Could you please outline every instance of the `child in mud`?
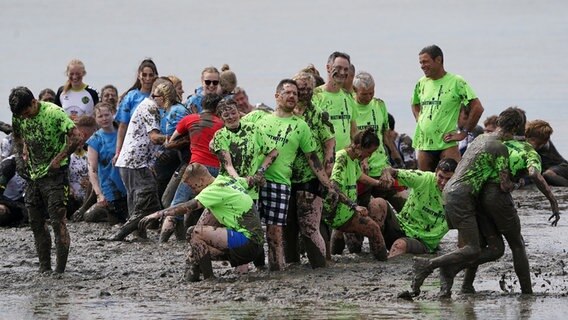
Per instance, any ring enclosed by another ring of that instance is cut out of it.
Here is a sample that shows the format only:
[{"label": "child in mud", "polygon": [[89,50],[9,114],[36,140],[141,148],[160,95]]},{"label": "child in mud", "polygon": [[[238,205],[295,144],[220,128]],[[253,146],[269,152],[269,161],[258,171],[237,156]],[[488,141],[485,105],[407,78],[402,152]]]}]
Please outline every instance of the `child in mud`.
[{"label": "child in mud", "polygon": [[61,274],[65,271],[70,245],[70,239],[68,230],[66,226],[66,209],[68,177],[68,158],[74,152],[81,141],[81,134],[73,122],[60,107],[50,103],[37,101],[30,90],[24,86],[12,89],[9,98],[10,108],[13,114],[14,148],[17,156],[18,172],[27,182],[25,194],[25,201],[29,216],[30,225],[33,232],[40,265],[40,272],[46,272],[51,271],[51,239],[46,222],[48,216],[51,223],[55,237],[56,257],[56,272]]},{"label": "child in mud", "polygon": [[419,254],[432,253],[436,251],[441,240],[448,231],[443,204],[442,190],[455,171],[457,163],[453,158],[441,159],[437,166],[435,172],[389,168],[388,173],[402,185],[410,188],[410,192],[402,210],[396,215],[387,216],[383,233],[386,243],[390,248],[388,257],[391,258],[406,253]]},{"label": "child in mud", "polygon": [[[332,183],[340,195],[341,202],[335,205],[327,203],[324,206],[324,220],[333,228],[345,232],[353,233],[368,237],[371,251],[377,260],[383,261],[387,260],[387,250],[381,230],[387,214],[387,202],[380,198],[371,198],[367,207],[358,206],[356,202],[357,196],[357,182],[375,186],[383,183],[378,180],[371,178],[362,172],[360,162],[370,156],[379,147],[380,141],[372,127],[362,131],[356,133],[351,144],[344,149],[337,152],[331,178]],[[348,199],[343,199],[342,193],[346,195]]]},{"label": "child in mud", "polygon": [[188,164],[182,180],[189,185],[196,195],[193,199],[188,201],[154,213],[140,220],[139,229],[142,233],[152,221],[171,216],[178,216],[195,213],[195,211],[204,208],[208,210],[223,227],[198,225],[188,230],[189,249],[188,260],[188,268],[186,272],[186,280],[194,282],[199,280],[202,273],[204,280],[213,276],[211,258],[219,258],[229,260],[232,266],[236,267],[253,261],[263,249],[263,234],[260,222],[252,199],[249,195],[247,190],[249,186],[260,181],[260,176],[246,178],[235,178],[224,175],[214,178],[205,166],[197,163]]},{"label": "child in mud", "polygon": [[[481,219],[483,215],[477,213],[477,207],[480,199],[488,194],[482,189],[489,184],[496,185],[495,192],[510,192],[513,188],[513,184],[510,179],[508,151],[502,141],[511,140],[515,132],[525,124],[524,115],[512,107],[500,113],[498,123],[500,127],[497,132],[490,134],[484,134],[476,138],[466,151],[463,158],[458,165],[455,174],[448,182],[444,190],[446,217],[449,227],[458,229],[458,249],[438,257],[431,259],[415,257],[413,269],[414,275],[412,285],[413,295],[418,295],[423,282],[430,273],[436,268],[440,268],[440,297],[450,297],[454,275],[472,261],[480,263],[494,260],[497,255],[500,238],[496,236],[490,237],[487,230],[494,225],[486,219]],[[480,232],[483,236],[488,245],[480,248]]]}]

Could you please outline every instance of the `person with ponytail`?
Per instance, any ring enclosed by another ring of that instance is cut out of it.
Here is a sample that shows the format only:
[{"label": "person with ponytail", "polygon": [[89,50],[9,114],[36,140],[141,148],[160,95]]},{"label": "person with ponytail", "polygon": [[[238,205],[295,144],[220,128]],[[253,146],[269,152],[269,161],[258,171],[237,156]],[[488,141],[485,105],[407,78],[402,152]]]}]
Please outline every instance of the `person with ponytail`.
[{"label": "person with ponytail", "polygon": [[81,60],[73,59],[68,63],[65,74],[69,78],[64,85],[59,88],[55,96],[55,104],[60,105],[73,121],[84,115],[89,116],[93,116],[93,108],[99,101],[98,92],[83,82],[83,78],[86,74],[85,64]]}]

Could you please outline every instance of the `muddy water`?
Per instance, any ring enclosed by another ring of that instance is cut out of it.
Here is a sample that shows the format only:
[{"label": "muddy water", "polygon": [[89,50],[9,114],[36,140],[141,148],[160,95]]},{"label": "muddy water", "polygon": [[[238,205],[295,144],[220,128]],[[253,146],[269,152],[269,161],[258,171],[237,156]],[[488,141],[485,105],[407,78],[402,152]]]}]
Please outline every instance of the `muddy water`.
[{"label": "muddy water", "polygon": [[[563,319],[568,312],[567,296],[568,292],[567,273],[568,221],[563,215],[557,228],[549,227],[546,221],[550,214],[545,198],[533,190],[521,190],[514,194],[522,221],[535,295],[521,297],[513,270],[511,255],[508,249],[500,260],[480,267],[475,285],[478,293],[474,295],[460,295],[461,274],[456,278],[452,299],[440,302],[436,297],[439,286],[436,272],[425,282],[422,295],[413,301],[398,300],[396,295],[410,286],[412,261],[410,256],[402,256],[385,263],[376,262],[369,254],[334,256],[332,264],[327,269],[312,270],[304,257],[302,264],[290,265],[285,272],[274,273],[253,270],[246,276],[236,276],[227,265],[220,262],[213,263],[217,279],[193,284],[183,282],[185,244],[178,241],[159,246],[157,231],[149,231],[150,240],[145,242],[132,241],[120,243],[97,241],[98,237],[111,235],[116,229],[101,224],[69,223],[72,246],[67,272],[63,275],[40,275],[31,232],[28,227],[0,230],[0,319],[23,319],[50,318],[63,319],[108,318],[137,319],[144,318],[271,319],[275,317],[294,319],[362,319],[380,318],[403,319],[437,319],[441,318],[464,319]],[[554,188],[562,212],[566,212],[568,191]],[[455,232],[450,232],[443,242],[443,253],[455,247]]]}]

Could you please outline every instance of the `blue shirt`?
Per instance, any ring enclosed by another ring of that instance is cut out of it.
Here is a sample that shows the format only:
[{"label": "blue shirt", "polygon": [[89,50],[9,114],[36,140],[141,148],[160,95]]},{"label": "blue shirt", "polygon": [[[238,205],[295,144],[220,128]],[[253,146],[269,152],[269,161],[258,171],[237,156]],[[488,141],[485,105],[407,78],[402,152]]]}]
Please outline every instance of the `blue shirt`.
[{"label": "blue shirt", "polygon": [[171,106],[168,111],[166,111],[161,121],[161,132],[167,136],[171,136],[175,130],[178,123],[182,118],[190,114],[189,110],[182,104],[178,102],[178,104]]},{"label": "blue shirt", "polygon": [[195,94],[190,96],[186,102],[186,108],[191,111],[191,105],[195,105],[199,113],[203,112],[202,111],[202,101],[204,96],[203,91],[203,87],[199,87],[195,90]]},{"label": "blue shirt", "polygon": [[120,123],[124,123],[128,124],[130,121],[132,115],[136,109],[139,104],[146,98],[151,95],[148,93],[144,93],[137,89],[129,91],[120,103],[117,113],[115,117],[115,120]]},{"label": "blue shirt", "polygon": [[115,154],[117,136],[117,132],[107,133],[100,129],[90,137],[86,143],[89,147],[93,148],[98,154],[98,175],[100,187],[105,198],[109,201],[117,200],[126,196],[126,190],[120,176],[119,171],[112,163],[112,159]]}]

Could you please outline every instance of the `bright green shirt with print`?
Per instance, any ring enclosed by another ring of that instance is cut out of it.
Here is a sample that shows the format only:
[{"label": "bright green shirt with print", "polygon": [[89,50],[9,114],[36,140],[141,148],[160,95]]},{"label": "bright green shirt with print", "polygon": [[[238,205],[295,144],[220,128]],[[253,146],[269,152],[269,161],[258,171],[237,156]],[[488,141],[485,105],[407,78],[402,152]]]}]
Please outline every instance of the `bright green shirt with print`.
[{"label": "bright green shirt with print", "polygon": [[292,165],[296,157],[298,150],[304,153],[314,152],[316,148],[311,131],[306,122],[297,116],[285,117],[278,117],[272,114],[263,117],[258,121],[257,126],[262,129],[271,142],[270,149],[278,149],[278,156],[265,173],[265,178],[269,181],[289,186],[291,185]]},{"label": "bright green shirt with print", "polygon": [[413,147],[418,150],[443,150],[456,145],[458,142],[454,141],[447,143],[443,141],[443,135],[449,132],[456,130],[459,116],[462,105],[467,106],[469,102],[477,97],[473,90],[461,76],[455,75],[447,72],[442,78],[435,80],[423,77],[419,80],[415,87],[412,99],[412,105],[420,105],[420,110],[413,140]]},{"label": "bright green shirt with print", "polygon": [[426,245],[430,252],[434,252],[449,229],[445,219],[445,211],[443,205],[443,199],[442,192],[437,186],[435,172],[424,172],[416,170],[398,170],[397,179],[402,185],[411,188],[406,201],[402,209],[397,215],[400,225],[407,237],[418,239]]},{"label": "bright green shirt with print", "polygon": [[459,190],[471,193],[473,195],[477,195],[485,183],[489,182],[494,183],[500,183],[499,173],[508,169],[509,164],[508,155],[508,151],[504,144],[498,138],[495,132],[490,134],[483,134],[477,137],[468,147],[458,165],[454,174],[445,187],[444,192],[452,192],[459,189]]},{"label": "bright green shirt with print", "polygon": [[509,169],[511,172],[512,176],[516,176],[520,173],[527,170],[530,166],[541,172],[542,170],[541,159],[537,151],[533,148],[531,144],[525,141],[509,140],[504,142],[504,144],[507,148],[509,153]]},{"label": "bright green shirt with print", "polygon": [[368,105],[362,105],[356,102],[355,102],[354,107],[357,114],[356,122],[358,130],[363,130],[369,128],[374,128],[380,141],[380,144],[376,151],[368,158],[369,169],[369,176],[373,177],[377,177],[381,175],[384,168],[390,166],[388,157],[383,140],[383,133],[389,129],[388,120],[388,114],[385,103],[379,99],[373,98]]},{"label": "bright green shirt with print", "polygon": [[[315,151],[323,165],[324,147],[325,142],[333,138],[334,138],[332,126],[324,121],[329,117],[326,112],[322,112],[318,107],[312,105],[307,107],[303,115],[301,117],[308,125],[311,130],[314,141]],[[310,181],[316,177],[311,168],[304,153],[299,150],[292,166],[292,177],[291,179],[292,183],[304,183]]]},{"label": "bright green shirt with print", "polygon": [[266,116],[271,114],[270,112],[263,110],[258,109],[247,114],[241,118],[241,123],[245,122],[248,123],[256,124],[258,121]]},{"label": "bright green shirt with print", "polygon": [[259,244],[263,244],[263,234],[260,221],[253,209],[253,201],[246,191],[247,184],[244,178],[235,179],[231,177],[221,175],[216,178],[214,182],[202,190],[195,198],[203,207],[207,208],[220,223],[227,228],[233,230],[243,233],[249,239]]},{"label": "bright green shirt with print", "polygon": [[[264,160],[266,155],[271,151],[269,148],[271,142],[265,134],[255,125],[251,123],[241,122],[237,131],[232,131],[225,127],[216,132],[210,146],[211,152],[216,154],[223,150],[230,154],[232,164],[235,170],[240,177],[246,177],[254,175]],[[259,191],[257,187],[249,188],[249,194],[254,200],[258,199],[258,193]],[[220,161],[221,165],[219,174],[229,176],[225,167],[222,161]]]},{"label": "bright green shirt with print", "polygon": [[354,101],[353,98],[342,90],[336,93],[329,92],[325,90],[324,85],[323,85],[314,89],[314,93],[312,99],[312,103],[329,114],[329,120],[333,126],[334,130],[334,135],[336,139],[336,143],[335,152],[341,150],[349,145],[351,141],[351,121],[357,118],[353,106]]},{"label": "bright green shirt with print", "polygon": [[[336,153],[336,161],[332,171],[331,180],[336,183],[343,194],[353,201],[357,201],[357,182],[362,173],[359,160],[350,158],[346,150],[341,150]],[[326,215],[324,218],[325,222],[335,229],[339,228],[349,220],[354,214],[353,210],[343,203],[338,203],[335,212],[331,212],[332,209],[327,204],[324,204]]]},{"label": "bright green shirt with print", "polygon": [[[68,133],[76,126],[73,122],[63,110],[61,107],[51,103],[38,101],[39,105],[39,112],[35,117],[28,119],[19,118],[14,116],[12,120],[14,135],[22,138],[25,143],[29,156],[27,163],[28,174],[32,180],[36,180],[46,175],[50,164],[54,157],[65,149]],[[68,157],[66,157],[59,163],[63,166],[68,164]]]}]

